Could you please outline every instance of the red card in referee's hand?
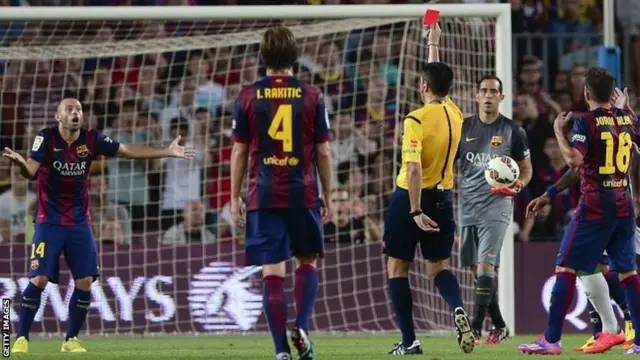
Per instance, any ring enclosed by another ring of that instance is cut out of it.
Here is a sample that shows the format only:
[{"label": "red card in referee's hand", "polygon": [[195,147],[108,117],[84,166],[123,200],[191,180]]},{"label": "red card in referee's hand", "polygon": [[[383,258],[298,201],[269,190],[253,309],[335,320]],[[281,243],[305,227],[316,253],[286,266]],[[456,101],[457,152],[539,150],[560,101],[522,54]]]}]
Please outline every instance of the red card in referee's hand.
[{"label": "red card in referee's hand", "polygon": [[423,21],[423,25],[427,26],[431,25],[435,25],[438,21],[439,16],[439,12],[440,11],[427,9],[424,16]]}]

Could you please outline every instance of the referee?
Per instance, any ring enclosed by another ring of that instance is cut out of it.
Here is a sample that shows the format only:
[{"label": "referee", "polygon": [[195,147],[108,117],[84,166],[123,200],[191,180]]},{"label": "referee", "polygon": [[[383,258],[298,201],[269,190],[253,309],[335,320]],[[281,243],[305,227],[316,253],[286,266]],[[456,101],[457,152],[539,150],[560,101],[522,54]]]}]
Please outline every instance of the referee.
[{"label": "referee", "polygon": [[[487,310],[492,320],[493,326],[486,344],[497,344],[509,336],[509,331],[502,317],[498,304],[496,289],[496,269],[499,265],[501,248],[512,218],[514,201],[513,197],[531,180],[532,168],[526,132],[511,120],[499,113],[499,104],[504,98],[502,82],[497,76],[486,75],[479,81],[477,95],[478,113],[465,119],[463,124],[461,141],[458,153],[461,173],[459,219],[461,230],[460,263],[462,267],[470,267],[476,278],[474,319],[472,325],[476,343],[480,343],[482,327]],[[512,187],[491,188],[486,182],[484,174],[488,161],[499,156],[509,156],[517,162],[520,168],[520,177]]]},{"label": "referee", "polygon": [[458,344],[464,353],[472,352],[475,344],[470,322],[464,310],[459,284],[455,275],[447,268],[454,241],[455,226],[452,195],[454,162],[461,136],[463,117],[459,109],[448,96],[453,83],[453,71],[449,66],[439,61],[438,47],[441,29],[436,24],[428,29],[429,62],[423,70],[421,81],[421,96],[425,106],[411,112],[404,120],[402,142],[402,165],[396,181],[397,187],[392,196],[385,218],[385,229],[383,241],[383,251],[388,256],[387,263],[390,296],[398,325],[402,333],[402,341],[391,350],[390,355],[422,354],[421,343],[416,339],[412,314],[413,302],[408,278],[410,265],[413,260],[418,243],[427,264],[427,277],[433,280],[441,295],[450,307],[457,331]]}]

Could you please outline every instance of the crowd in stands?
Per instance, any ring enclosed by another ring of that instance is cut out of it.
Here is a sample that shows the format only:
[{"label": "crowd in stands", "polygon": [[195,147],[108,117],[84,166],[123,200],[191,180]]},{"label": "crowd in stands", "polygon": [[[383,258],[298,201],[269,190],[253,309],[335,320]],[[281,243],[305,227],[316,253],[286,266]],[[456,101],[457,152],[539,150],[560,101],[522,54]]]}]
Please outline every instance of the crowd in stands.
[{"label": "crowd in stands", "polygon": [[[164,53],[149,53],[109,58],[0,61],[2,113],[0,145],[18,149],[26,155],[36,130],[56,123],[53,116],[60,98],[70,96],[79,98],[84,107],[85,126],[98,129],[117,141],[165,145],[179,134],[198,151],[193,161],[174,160],[150,161],[103,159],[93,164],[89,184],[89,202],[97,240],[119,244],[139,243],[169,245],[231,241],[242,242],[242,235],[232,224],[229,211],[230,189],[231,111],[240,88],[262,76],[256,44]],[[406,65],[400,63],[404,27],[387,26],[324,37],[308,37],[301,40],[301,52],[295,75],[323,89],[330,114],[336,185],[331,199],[336,210],[333,221],[324,227],[327,244],[380,242],[385,206],[394,185],[393,168],[398,162],[399,123],[408,111],[419,106],[414,79],[408,79]],[[534,179],[516,200],[517,238],[522,241],[557,241],[579,196],[577,187],[560,195],[535,219],[524,219],[524,205],[558,179],[566,169],[552,131],[552,122],[559,111],[587,111],[582,95],[585,65],[575,62],[568,67],[558,59],[601,42],[602,17],[601,4],[595,0],[511,0],[515,51],[514,93],[505,97],[514,103],[513,119],[527,130],[534,168]],[[212,24],[155,22],[120,24],[90,23],[50,26],[33,23],[0,24],[0,45],[7,47],[47,45],[73,46],[81,43],[106,44],[128,41],[211,34]],[[19,172],[2,159],[0,165],[0,242],[29,242],[33,231],[34,186],[21,178]],[[0,6],[73,5],[192,5],[245,4],[245,1],[137,0],[64,0],[54,1],[0,0]],[[464,93],[453,93],[467,115],[474,112],[472,88]],[[258,3],[286,3],[335,4],[347,1],[312,0],[287,2],[262,1]],[[254,22],[226,27],[228,31],[236,32],[261,26]],[[562,34],[551,41],[541,41],[539,34]],[[351,1],[350,3],[407,3],[403,1],[369,1]],[[484,1],[469,0],[446,3],[476,3]],[[535,54],[548,53],[546,62]]]}]

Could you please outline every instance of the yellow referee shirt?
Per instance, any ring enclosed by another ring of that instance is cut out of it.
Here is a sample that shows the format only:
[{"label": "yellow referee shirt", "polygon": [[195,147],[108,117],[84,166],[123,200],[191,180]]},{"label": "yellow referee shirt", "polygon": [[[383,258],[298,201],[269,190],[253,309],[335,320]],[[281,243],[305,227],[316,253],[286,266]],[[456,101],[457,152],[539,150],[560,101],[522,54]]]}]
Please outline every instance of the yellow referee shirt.
[{"label": "yellow referee shirt", "polygon": [[402,166],[396,181],[397,186],[403,189],[408,189],[407,174],[407,163],[413,162],[422,164],[422,189],[433,189],[440,183],[445,190],[452,189],[454,181],[453,167],[458,146],[461,138],[463,115],[459,108],[447,97],[445,103],[430,103],[419,109],[413,111],[405,118],[403,126],[402,153]]}]

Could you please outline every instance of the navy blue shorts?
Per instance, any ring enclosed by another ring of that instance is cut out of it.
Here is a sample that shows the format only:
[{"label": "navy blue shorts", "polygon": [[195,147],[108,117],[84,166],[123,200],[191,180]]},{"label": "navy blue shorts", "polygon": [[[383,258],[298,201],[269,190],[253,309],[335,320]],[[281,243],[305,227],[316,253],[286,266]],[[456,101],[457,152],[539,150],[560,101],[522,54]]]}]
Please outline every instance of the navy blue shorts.
[{"label": "navy blue shorts", "polygon": [[276,264],[290,259],[294,256],[312,256],[316,255],[323,256],[323,226],[318,209],[260,209],[247,212],[245,248],[247,264],[259,266],[267,264]]},{"label": "navy blue shorts", "polygon": [[96,244],[91,225],[87,224],[69,226],[56,224],[36,223],[31,252],[29,278],[37,276],[45,276],[53,283],[59,283],[59,266],[60,256],[64,253],[65,260],[74,279],[92,276],[96,280],[99,275],[97,252]]},{"label": "navy blue shorts", "polygon": [[[580,271],[590,272],[594,271],[599,263],[609,263],[614,270],[621,273],[636,270],[635,232],[636,226],[634,217],[614,218],[586,221],[584,205],[579,205],[574,214],[562,239],[556,265]],[[609,257],[602,256],[605,249]]]},{"label": "navy blue shorts", "polygon": [[383,253],[389,256],[407,261],[413,261],[418,243],[419,244],[423,257],[430,261],[437,261],[450,258],[454,242],[455,225],[452,193],[448,191],[443,191],[443,207],[440,209],[436,207],[436,201],[439,196],[437,190],[423,189],[421,196],[421,208],[423,212],[439,225],[440,231],[436,233],[428,233],[418,228],[410,214],[410,204],[408,191],[397,187],[392,195],[390,203],[385,215],[385,226],[383,240]]}]

